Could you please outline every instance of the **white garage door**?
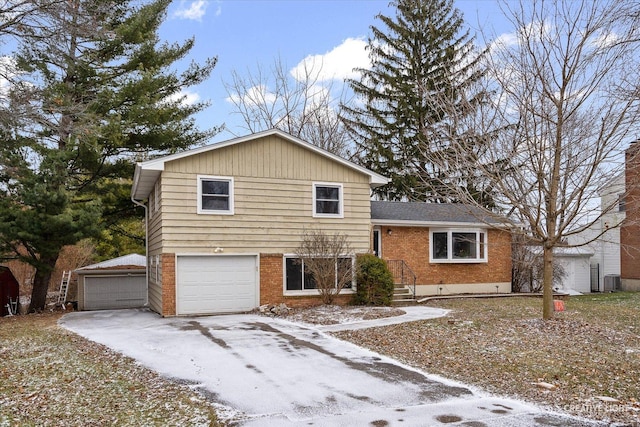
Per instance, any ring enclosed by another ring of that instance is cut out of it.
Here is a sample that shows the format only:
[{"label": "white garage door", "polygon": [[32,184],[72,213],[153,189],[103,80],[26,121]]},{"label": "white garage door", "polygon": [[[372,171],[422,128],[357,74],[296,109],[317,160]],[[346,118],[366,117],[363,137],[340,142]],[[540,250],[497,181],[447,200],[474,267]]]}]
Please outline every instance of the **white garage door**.
[{"label": "white garage door", "polygon": [[177,315],[196,314],[206,314],[249,311],[259,305],[257,262],[257,256],[178,256],[177,261]]},{"label": "white garage door", "polygon": [[147,298],[146,278],[143,273],[142,275],[103,276],[85,276],[84,283],[84,310],[90,310],[117,309],[141,307],[145,305]]}]

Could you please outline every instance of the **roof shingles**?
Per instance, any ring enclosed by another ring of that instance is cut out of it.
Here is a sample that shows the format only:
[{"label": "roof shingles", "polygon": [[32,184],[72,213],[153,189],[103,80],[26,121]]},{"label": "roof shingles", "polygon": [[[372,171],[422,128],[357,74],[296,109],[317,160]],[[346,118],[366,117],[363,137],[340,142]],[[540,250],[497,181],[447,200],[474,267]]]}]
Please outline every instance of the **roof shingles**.
[{"label": "roof shingles", "polygon": [[499,218],[487,211],[481,208],[469,205],[461,204],[446,204],[419,202],[374,201],[373,201],[371,203],[371,216],[373,220],[405,221],[410,222],[435,222],[458,223],[492,223],[496,224],[501,222]]}]

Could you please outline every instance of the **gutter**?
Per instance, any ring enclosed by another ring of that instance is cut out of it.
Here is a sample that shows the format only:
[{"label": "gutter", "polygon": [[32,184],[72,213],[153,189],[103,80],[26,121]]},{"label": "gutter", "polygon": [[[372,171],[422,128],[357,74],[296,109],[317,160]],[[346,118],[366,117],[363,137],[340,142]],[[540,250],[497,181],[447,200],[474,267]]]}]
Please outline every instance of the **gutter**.
[{"label": "gutter", "polygon": [[457,228],[471,227],[478,228],[508,228],[510,224],[504,223],[469,222],[457,222],[435,221],[405,220],[372,219],[370,224],[378,226],[403,226],[407,227],[414,226],[423,227],[444,228],[448,227]]},{"label": "gutter", "polygon": [[[137,269],[132,268],[128,269],[96,269],[84,270],[80,269],[73,271],[77,274],[86,276],[95,275],[108,275],[112,274],[121,275],[126,275],[130,276],[134,275],[138,275],[142,268]],[[146,272],[146,266],[145,269]]]},{"label": "gutter", "polygon": [[[145,281],[147,285],[147,299],[146,304],[149,304],[148,290],[149,280],[149,267],[150,261],[149,263],[148,244],[148,217],[147,206],[143,203],[139,202],[134,199],[134,194],[132,190],[131,200],[135,205],[140,206],[144,208],[145,228]],[[134,187],[136,184],[134,181]]]}]

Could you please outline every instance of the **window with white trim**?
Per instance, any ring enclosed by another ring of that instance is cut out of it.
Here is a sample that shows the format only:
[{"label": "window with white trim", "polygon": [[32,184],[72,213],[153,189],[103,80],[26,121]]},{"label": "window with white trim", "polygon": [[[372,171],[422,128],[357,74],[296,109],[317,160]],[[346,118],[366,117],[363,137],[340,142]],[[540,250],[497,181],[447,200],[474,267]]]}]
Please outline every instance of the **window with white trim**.
[{"label": "window with white trim", "polygon": [[153,283],[157,283],[157,275],[155,265],[156,256],[149,256],[149,281]]},{"label": "window with white trim", "polygon": [[430,262],[435,263],[470,263],[487,262],[487,231],[480,229],[473,230],[451,229],[432,229],[430,232]]},{"label": "window with white trim", "polygon": [[203,214],[225,214],[229,215],[233,214],[233,178],[227,177],[198,176],[198,213]]},{"label": "window with white trim", "polygon": [[156,193],[152,192],[149,194],[148,201],[148,206],[149,218],[153,218],[155,211],[155,200],[154,196],[155,194]]},{"label": "window with white trim", "polygon": [[[293,256],[291,257],[285,257],[285,291],[316,291],[317,285],[312,275],[306,271],[304,260]],[[353,268],[354,258],[345,256],[338,259],[335,268],[335,284],[337,287],[338,277],[343,277],[345,273],[353,272]],[[353,289],[353,280],[346,284],[343,289]]]},{"label": "window with white trim", "polygon": [[154,185],[152,191],[149,195],[148,202],[149,214],[149,218],[153,217],[155,213],[159,211],[160,190],[159,185],[159,179]]},{"label": "window with white trim", "polygon": [[156,212],[159,211],[160,207],[160,182],[159,180],[155,182],[154,189],[154,208]]},{"label": "window with white trim", "polygon": [[313,217],[343,217],[343,189],[342,184],[320,183],[313,183]]}]

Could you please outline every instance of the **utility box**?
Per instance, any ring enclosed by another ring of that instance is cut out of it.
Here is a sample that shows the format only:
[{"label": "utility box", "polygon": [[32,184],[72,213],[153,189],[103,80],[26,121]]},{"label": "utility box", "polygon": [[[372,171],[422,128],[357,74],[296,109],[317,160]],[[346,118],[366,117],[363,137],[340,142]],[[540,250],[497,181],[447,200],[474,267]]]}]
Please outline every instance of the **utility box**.
[{"label": "utility box", "polygon": [[621,276],[616,274],[613,274],[609,275],[605,275],[604,278],[604,291],[606,292],[610,292],[617,291],[621,290]]}]

